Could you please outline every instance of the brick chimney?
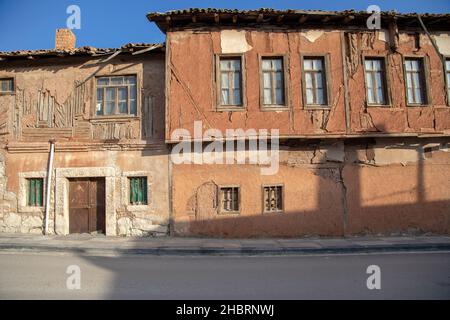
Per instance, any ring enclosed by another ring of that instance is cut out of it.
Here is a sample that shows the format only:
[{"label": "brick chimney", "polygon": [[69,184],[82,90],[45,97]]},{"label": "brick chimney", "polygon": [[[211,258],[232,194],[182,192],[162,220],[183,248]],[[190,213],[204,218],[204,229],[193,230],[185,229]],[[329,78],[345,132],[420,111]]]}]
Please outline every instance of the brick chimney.
[{"label": "brick chimney", "polygon": [[55,49],[58,50],[70,50],[75,49],[76,38],[74,34],[70,29],[66,29],[62,28],[63,29],[58,29],[56,30],[55,39]]}]

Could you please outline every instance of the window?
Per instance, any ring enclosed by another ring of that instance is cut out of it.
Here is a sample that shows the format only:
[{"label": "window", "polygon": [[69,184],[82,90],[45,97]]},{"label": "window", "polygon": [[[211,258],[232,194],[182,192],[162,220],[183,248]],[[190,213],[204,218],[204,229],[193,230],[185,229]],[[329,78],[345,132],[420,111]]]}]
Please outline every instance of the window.
[{"label": "window", "polygon": [[314,105],[323,106],[328,104],[327,98],[325,64],[324,57],[306,57],[303,59],[304,79],[304,92],[306,99],[306,105]]},{"label": "window", "polygon": [[263,189],[263,200],[264,212],[282,212],[283,210],[283,187],[281,186],[264,186]]},{"label": "window", "polygon": [[222,187],[220,190],[221,212],[238,212],[239,210],[239,187]]},{"label": "window", "polygon": [[263,58],[262,63],[263,101],[263,105],[269,106],[272,105],[285,105],[285,90],[284,75],[283,58]]},{"label": "window", "polygon": [[384,59],[380,58],[365,58],[365,76],[367,95],[367,103],[374,105],[386,105],[387,101],[386,88],[387,88],[385,78],[385,68]]},{"label": "window", "polygon": [[137,99],[136,76],[116,76],[114,77],[99,77],[96,79],[97,83],[97,93],[96,114],[97,116],[110,115],[137,115]]},{"label": "window", "polygon": [[29,178],[31,179],[27,179],[27,205],[33,207],[42,207],[43,205],[43,178]]},{"label": "window", "polygon": [[219,80],[220,84],[220,106],[242,106],[242,84],[241,57],[221,57],[219,62],[220,76]]},{"label": "window", "polygon": [[445,61],[446,65],[446,76],[447,94],[448,103],[450,106],[450,59],[448,59]]},{"label": "window", "polygon": [[407,100],[408,104],[422,105],[427,103],[426,96],[426,92],[424,75],[423,64],[423,59],[406,59],[405,62],[406,86],[407,92]]},{"label": "window", "polygon": [[147,196],[147,177],[131,177],[129,178],[130,186],[130,204],[133,205],[147,205],[148,201]]},{"label": "window", "polygon": [[0,93],[13,93],[14,91],[14,80],[11,78],[6,78],[4,79],[0,79]]}]

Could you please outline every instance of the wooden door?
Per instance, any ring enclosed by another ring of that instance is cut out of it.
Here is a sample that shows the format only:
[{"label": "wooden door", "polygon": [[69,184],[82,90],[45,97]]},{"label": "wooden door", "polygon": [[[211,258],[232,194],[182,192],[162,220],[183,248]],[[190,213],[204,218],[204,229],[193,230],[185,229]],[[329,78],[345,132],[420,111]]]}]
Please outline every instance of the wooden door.
[{"label": "wooden door", "polygon": [[69,233],[89,233],[96,232],[105,233],[105,182],[104,178],[85,178],[81,179],[73,179],[69,180]]}]

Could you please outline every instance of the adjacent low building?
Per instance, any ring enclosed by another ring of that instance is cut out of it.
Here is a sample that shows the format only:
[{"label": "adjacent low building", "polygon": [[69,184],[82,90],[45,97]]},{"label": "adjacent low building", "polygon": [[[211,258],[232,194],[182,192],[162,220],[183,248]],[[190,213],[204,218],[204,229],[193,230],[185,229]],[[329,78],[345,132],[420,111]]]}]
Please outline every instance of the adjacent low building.
[{"label": "adjacent low building", "polygon": [[169,222],[168,173],[168,155],[164,139],[164,46],[160,44],[130,44],[117,49],[75,48],[75,40],[72,31],[62,29],[57,31],[55,49],[0,53],[0,104],[1,138],[0,232],[43,233],[47,214],[47,232],[65,235],[72,233],[99,232],[108,235],[167,235]]}]

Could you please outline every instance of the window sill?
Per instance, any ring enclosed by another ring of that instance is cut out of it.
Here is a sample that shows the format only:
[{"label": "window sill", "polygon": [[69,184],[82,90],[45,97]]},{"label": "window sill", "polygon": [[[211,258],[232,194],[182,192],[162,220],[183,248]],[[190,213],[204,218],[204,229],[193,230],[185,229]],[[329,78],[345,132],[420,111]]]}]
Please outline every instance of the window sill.
[{"label": "window sill", "polygon": [[285,212],[282,210],[279,211],[263,211],[263,213],[264,215],[269,214],[281,214]]},{"label": "window sill", "polygon": [[421,108],[432,107],[432,105],[426,104],[407,104],[405,105],[409,108]]},{"label": "window sill", "polygon": [[220,211],[219,210],[218,215],[240,215],[240,211]]},{"label": "window sill", "polygon": [[20,213],[43,213],[45,212],[45,208],[44,207],[30,206],[19,206],[18,211]]},{"label": "window sill", "polygon": [[134,205],[128,204],[126,207],[127,211],[132,212],[139,212],[148,211],[150,210],[150,206],[148,204],[146,205]]},{"label": "window sill", "polygon": [[218,106],[217,108],[216,106],[216,111],[219,112],[243,112],[247,111],[245,106]]},{"label": "window sill", "polygon": [[392,105],[388,104],[366,104],[366,107],[369,108],[392,108]]},{"label": "window sill", "polygon": [[134,115],[113,115],[109,116],[95,116],[89,120],[92,122],[101,122],[118,121],[139,120],[140,118],[141,117]]},{"label": "window sill", "polygon": [[270,112],[277,111],[283,112],[284,111],[288,111],[290,110],[289,106],[283,105],[271,105],[265,106],[265,105],[261,107],[261,111],[266,111]]},{"label": "window sill", "polygon": [[331,110],[331,107],[327,105],[305,105],[304,108],[306,110]]},{"label": "window sill", "polygon": [[15,95],[16,93],[12,91],[10,92],[0,92],[0,96]]}]

